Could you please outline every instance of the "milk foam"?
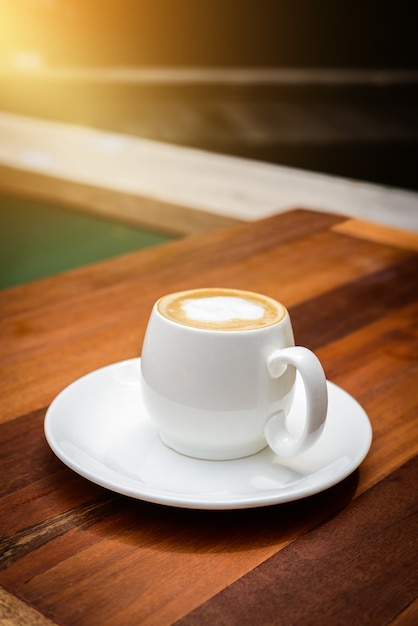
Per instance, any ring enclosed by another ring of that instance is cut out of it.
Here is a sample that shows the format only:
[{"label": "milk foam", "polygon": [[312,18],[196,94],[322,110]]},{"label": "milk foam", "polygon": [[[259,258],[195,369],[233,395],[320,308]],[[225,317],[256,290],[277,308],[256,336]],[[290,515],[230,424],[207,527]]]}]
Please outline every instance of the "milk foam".
[{"label": "milk foam", "polygon": [[157,306],[160,313],[171,321],[200,329],[219,330],[250,330],[259,329],[277,323],[285,316],[286,312],[284,307],[270,298],[256,293],[236,289],[216,288],[203,288],[169,294],[158,301]]},{"label": "milk foam", "polygon": [[227,322],[235,319],[250,320],[254,320],[261,319],[265,312],[263,307],[242,298],[230,296],[215,296],[213,297],[204,297],[196,299],[187,299],[182,302],[182,309],[187,318],[195,321],[216,322]]}]

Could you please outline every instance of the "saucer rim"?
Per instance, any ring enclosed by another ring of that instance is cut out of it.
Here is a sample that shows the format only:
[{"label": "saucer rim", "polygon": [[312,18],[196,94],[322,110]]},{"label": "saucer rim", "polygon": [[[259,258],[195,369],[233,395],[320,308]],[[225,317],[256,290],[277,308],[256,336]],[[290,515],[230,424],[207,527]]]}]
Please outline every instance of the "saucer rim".
[{"label": "saucer rim", "polygon": [[[127,366],[136,366],[140,364],[141,356],[112,363],[96,369],[76,379],[59,392],[47,409],[44,421],[44,433],[48,444],[55,455],[68,467],[76,473],[89,481],[115,493],[136,499],[156,504],[179,508],[207,510],[227,510],[256,508],[291,502],[318,494],[336,485],[352,474],[361,464],[370,450],[373,435],[371,423],[364,409],[357,400],[346,391],[327,379],[328,390],[332,389],[347,402],[351,403],[356,409],[364,430],[363,437],[358,445],[358,449],[344,469],[328,479],[293,489],[286,488],[244,495],[241,494],[235,498],[212,498],[206,494],[194,494],[183,491],[167,491],[158,487],[154,488],[147,484],[138,480],[135,487],[127,485],[134,480],[121,472],[120,476],[121,480],[116,479],[109,480],[92,471],[73,459],[63,450],[54,434],[55,404],[63,395],[70,392],[81,380],[96,376],[104,370]],[[242,458],[228,461],[208,461],[212,463],[233,463],[246,461]],[[246,458],[250,459],[263,454],[265,449]],[[195,463],[209,463],[205,460],[191,459]]]}]

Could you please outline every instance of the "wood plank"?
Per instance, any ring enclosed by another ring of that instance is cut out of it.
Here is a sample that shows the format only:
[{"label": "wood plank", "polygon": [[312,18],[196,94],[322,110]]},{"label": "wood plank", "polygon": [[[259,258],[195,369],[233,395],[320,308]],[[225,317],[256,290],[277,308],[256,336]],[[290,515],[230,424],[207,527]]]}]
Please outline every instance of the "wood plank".
[{"label": "wood plank", "polygon": [[[418,344],[416,289],[416,254],[413,250],[371,241],[331,230],[344,218],[298,211],[245,226],[191,237],[180,242],[0,293],[2,342],[0,351],[2,407],[0,463],[0,583],[49,616],[75,626],[150,624],[163,626],[181,619],[217,623],[222,619],[273,622],[279,609],[290,624],[295,597],[299,597],[295,615],[305,623],[304,607],[311,606],[312,620],[320,613],[319,599],[323,599],[325,623],[361,623],[361,614],[382,624],[408,613],[418,589],[412,576],[404,578],[416,561],[416,489],[418,442],[417,420]],[[372,449],[360,469],[329,491],[287,505],[240,511],[192,511],[159,506],[119,496],[90,483],[64,466],[46,445],[42,425],[48,402],[66,383],[100,365],[139,354],[143,331],[154,299],[169,290],[196,286],[196,276],[207,284],[258,289],[285,301],[290,309],[298,342],[314,346],[329,378],[352,393],[368,411],[374,430]],[[294,592],[298,580],[316,582],[311,594],[306,583],[306,601]],[[377,601],[365,607],[367,593]],[[265,598],[251,595],[257,588]]]},{"label": "wood plank", "polygon": [[[318,348],[317,353],[324,366],[327,377],[353,395],[361,404],[369,415],[373,430],[373,441],[371,449],[361,469],[358,491],[362,493],[418,453],[418,395],[416,391],[418,383],[418,305],[415,303],[395,310],[385,317],[367,324],[353,332],[349,332],[338,340]],[[395,402],[393,398],[402,398],[402,402]],[[392,433],[396,423],[396,436]]]},{"label": "wood plank", "polygon": [[115,287],[118,283],[123,282],[132,287],[145,281],[149,281],[150,274],[156,272],[157,281],[172,282],[179,271],[174,268],[178,264],[182,276],[191,274],[194,266],[198,263],[199,271],[205,271],[218,265],[224,267],[229,261],[235,265],[244,261],[249,256],[265,253],[285,244],[291,246],[296,241],[327,230],[346,219],[340,216],[323,214],[308,210],[296,209],[284,214],[252,223],[250,230],[246,223],[221,232],[204,233],[135,253],[125,255],[93,265],[68,272],[30,284],[0,291],[0,320],[13,315],[54,304],[61,299],[73,300],[91,292],[96,292]]},{"label": "wood plank", "polygon": [[118,190],[77,180],[70,180],[56,176],[46,176],[40,172],[0,166],[0,188],[2,192],[53,203],[59,203],[68,208],[139,227],[162,233],[178,235],[186,235],[218,228],[225,228],[240,222],[239,218],[232,217],[201,209],[197,211],[193,208],[147,195],[131,193],[127,190]]},{"label": "wood plank", "polygon": [[[384,310],[388,314],[393,311],[413,303],[416,299],[418,280],[418,255],[412,255],[398,263],[394,263],[376,271],[358,276],[352,273],[352,280],[337,286],[323,293],[290,307],[295,336],[305,345],[314,350],[328,342],[330,343],[380,318]],[[354,264],[360,263],[360,250],[356,251],[353,246]],[[312,333],[309,327],[314,319],[316,333]],[[338,262],[336,254],[334,262]],[[309,340],[306,333],[310,333]]]},{"label": "wood plank", "polygon": [[352,502],[344,511],[307,535],[301,537],[230,587],[178,622],[178,626],[209,625],[215,624],[253,626],[255,614],[261,624],[276,624],[279,616],[282,623],[343,626],[350,624],[390,624],[416,600],[418,587],[418,548],[416,539],[418,531],[418,508],[416,496],[416,486],[418,478],[418,459],[415,458],[375,487]]},{"label": "wood plank", "polygon": [[0,623],[4,626],[51,626],[56,623],[56,622],[46,618],[45,616],[35,609],[0,587]]},{"label": "wood plank", "polygon": [[[415,392],[418,370],[410,365],[417,360],[418,336],[416,326],[418,308],[415,304],[395,311],[391,316],[368,325],[342,338],[332,345],[327,344],[317,351],[325,366],[327,375],[335,382],[341,384],[361,401],[371,418],[374,432],[374,443],[368,457],[363,465],[358,493],[363,491],[418,452],[418,424],[414,418],[418,410],[418,398]],[[19,528],[19,518],[14,517],[24,492],[17,496],[16,491],[42,479],[46,470],[58,472],[58,488],[63,489],[62,465],[50,453],[43,438],[42,425],[44,409],[4,425],[1,433],[7,455],[3,452],[4,474],[10,477],[3,484],[3,502],[8,514],[7,520],[3,523],[5,531],[14,532]],[[89,486],[87,500],[95,499],[97,495],[88,482],[85,487]],[[402,405],[394,405],[389,401],[389,397],[403,397]],[[391,424],[394,418],[398,423],[397,438],[393,437]],[[43,510],[38,499],[33,514],[43,516]],[[38,517],[31,518],[26,504],[26,522],[37,523]],[[76,488],[71,481],[67,490],[73,490],[80,495],[86,491]],[[19,440],[16,434],[20,429],[27,433],[27,438]],[[83,501],[72,499],[72,506],[79,506]],[[381,349],[382,344],[386,346],[385,353]],[[16,468],[12,473],[6,468]],[[25,497],[30,503],[31,495]],[[367,352],[367,361],[362,357]]]},{"label": "wood plank", "polygon": [[392,626],[415,626],[418,622],[418,599],[416,599],[405,609],[391,622]]},{"label": "wood plank", "polygon": [[[139,220],[146,219],[146,224],[158,222],[158,212],[171,226],[176,224],[173,218],[182,207],[183,217],[191,218],[191,212],[203,213],[204,220],[214,216],[247,221],[257,220],[302,206],[316,210],[340,214],[407,229],[416,224],[418,194],[405,190],[381,187],[377,185],[246,159],[226,156],[121,134],[106,132],[80,126],[36,119],[2,112],[0,116],[0,185],[17,193],[29,193],[58,202],[69,203],[116,216],[120,210],[121,219],[134,219],[137,211]],[[192,221],[201,219],[197,216]]]},{"label": "wood plank", "polygon": [[[13,487],[0,502],[0,524],[7,531],[2,540],[2,552],[5,556],[0,573],[0,582],[37,606],[48,615],[57,615],[63,623],[78,624],[169,624],[246,573],[294,539],[342,509],[353,496],[358,480],[356,473],[332,489],[317,496],[283,506],[252,510],[223,512],[188,511],[158,506],[115,495],[93,485],[64,467],[58,470],[58,462],[47,448],[41,426],[42,413],[38,412],[24,418],[27,436],[31,440],[32,458],[42,460],[30,484],[29,464],[16,470],[19,477],[13,479]],[[16,437],[22,430],[22,424],[15,420],[0,427],[0,438],[4,429]],[[127,571],[135,584],[127,584]],[[2,464],[2,475],[9,477]],[[64,603],[61,589],[66,589]]]},{"label": "wood plank", "polygon": [[[324,365],[327,377],[353,395],[363,406],[371,419],[373,430],[373,441],[371,449],[362,467],[359,485],[359,491],[369,488],[397,468],[409,458],[418,452],[418,395],[416,391],[418,383],[418,326],[418,305],[415,303],[386,312],[388,314],[344,335],[340,339],[318,348],[317,353]],[[402,398],[401,402],[394,401],[395,398]],[[396,424],[396,436],[392,433]]]},{"label": "wood plank", "polygon": [[[163,294],[178,289],[187,289],[198,285],[235,287],[260,291],[279,299],[292,311],[297,341],[314,349],[318,340],[331,340],[332,315],[338,332],[349,332],[351,324],[369,323],[371,312],[363,321],[358,313],[362,308],[346,308],[346,297],[364,298],[373,280],[379,292],[382,268],[399,266],[400,275],[411,276],[410,264],[414,264],[412,253],[343,236],[323,232],[326,221],[314,214],[300,212],[287,231],[286,219],[272,218],[249,229],[242,227],[192,238],[185,242],[164,246],[154,251],[146,250],[105,264],[69,273],[68,280],[48,279],[27,288],[16,288],[0,293],[0,309],[6,310],[0,325],[2,340],[0,351],[3,360],[0,390],[8,390],[10,400],[0,408],[0,422],[49,404],[57,393],[74,379],[100,366],[140,354],[145,326],[154,301]],[[397,306],[396,281],[387,287],[387,298],[372,298],[374,317],[387,306],[390,298],[393,306]],[[32,303],[29,313],[11,314],[19,307],[21,293],[26,293],[25,307]],[[407,299],[415,294],[413,276],[405,286]],[[54,288],[70,299],[54,297]],[[292,264],[287,264],[284,260],[292,254]],[[41,381],[37,374],[41,369],[45,373]],[[310,227],[312,236],[302,236]],[[306,336],[304,328],[310,328],[310,337]],[[262,238],[260,233],[268,227],[267,234]],[[370,245],[374,254],[370,261]],[[347,281],[352,287],[342,287]]]},{"label": "wood plank", "polygon": [[[207,285],[242,287],[268,291],[267,280],[275,281],[278,274],[277,262],[268,262],[268,271],[260,273],[260,264],[267,262],[269,256],[281,258],[281,244],[290,251],[298,239],[310,231],[320,233],[339,218],[301,211],[294,215],[281,219],[279,228],[275,217],[248,230],[243,227],[199,236],[152,250],[146,250],[109,262],[38,282],[33,285],[6,290],[0,293],[2,375],[0,379],[0,388],[8,389],[9,401],[0,407],[0,421],[47,405],[60,389],[76,377],[105,364],[140,354],[144,330],[154,301],[166,292],[196,286],[196,276]],[[293,266],[286,269],[289,291],[296,293]],[[305,242],[299,254],[304,267],[310,266],[305,253],[309,243]],[[328,280],[318,281],[318,289],[327,289]],[[388,263],[387,253],[383,250],[381,262]],[[44,376],[39,380],[39,368],[43,368]],[[307,273],[306,288],[310,286]],[[333,279],[327,269],[326,276]],[[389,258],[395,254],[390,249]]]},{"label": "wood plank", "polygon": [[[418,233],[389,227],[379,224],[375,224],[359,219],[348,220],[333,227],[334,232],[337,232],[379,243],[390,245],[394,245],[403,248],[418,251]],[[418,214],[417,216],[417,225],[418,223]]]}]

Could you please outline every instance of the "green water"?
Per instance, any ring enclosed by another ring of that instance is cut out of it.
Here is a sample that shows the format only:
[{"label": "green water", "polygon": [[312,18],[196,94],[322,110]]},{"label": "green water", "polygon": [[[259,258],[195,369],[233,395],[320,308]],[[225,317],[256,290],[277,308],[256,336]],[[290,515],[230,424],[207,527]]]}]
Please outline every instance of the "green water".
[{"label": "green water", "polygon": [[12,286],[55,274],[67,270],[136,250],[162,243],[171,240],[168,236],[146,231],[109,220],[41,202],[4,195],[0,195],[0,288]]}]

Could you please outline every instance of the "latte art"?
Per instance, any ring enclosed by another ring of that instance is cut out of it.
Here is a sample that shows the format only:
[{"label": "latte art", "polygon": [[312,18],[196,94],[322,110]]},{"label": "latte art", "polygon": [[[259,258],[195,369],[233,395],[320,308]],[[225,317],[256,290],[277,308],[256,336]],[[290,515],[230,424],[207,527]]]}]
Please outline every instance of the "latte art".
[{"label": "latte art", "polygon": [[252,330],[269,326],[281,320],[285,315],[285,309],[280,304],[269,298],[252,292],[230,289],[220,289],[208,288],[179,292],[165,296],[158,301],[157,308],[163,316],[175,322],[196,328],[220,330]]}]

